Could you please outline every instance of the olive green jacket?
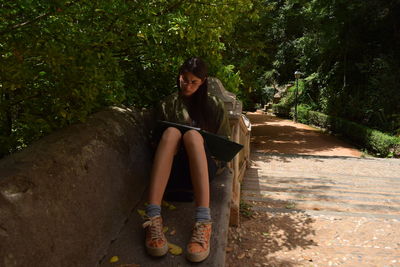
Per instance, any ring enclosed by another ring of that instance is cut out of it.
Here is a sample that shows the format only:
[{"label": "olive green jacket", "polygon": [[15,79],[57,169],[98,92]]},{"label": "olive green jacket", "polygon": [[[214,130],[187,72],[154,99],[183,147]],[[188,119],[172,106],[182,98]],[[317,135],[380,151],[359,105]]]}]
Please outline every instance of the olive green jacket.
[{"label": "olive green jacket", "polygon": [[[177,123],[193,126],[192,121],[189,115],[188,109],[184,103],[182,98],[177,92],[170,95],[163,101],[159,105],[157,109],[157,119]],[[231,134],[230,126],[229,121],[225,108],[224,102],[216,96],[208,94],[208,98],[209,106],[211,110],[211,114],[213,114],[212,119],[217,120],[215,125],[219,125],[219,126],[215,134],[223,136],[229,138]]]}]

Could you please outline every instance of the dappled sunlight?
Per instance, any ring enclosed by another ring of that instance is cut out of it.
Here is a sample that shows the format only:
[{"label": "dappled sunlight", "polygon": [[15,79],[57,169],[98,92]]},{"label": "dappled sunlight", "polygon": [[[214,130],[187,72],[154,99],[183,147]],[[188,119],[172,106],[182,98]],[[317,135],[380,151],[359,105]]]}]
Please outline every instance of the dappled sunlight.
[{"label": "dappled sunlight", "polygon": [[249,185],[250,182],[252,195],[259,198],[262,194],[262,201],[249,201],[248,195],[245,197],[246,201],[252,208],[254,212],[250,218],[242,218],[241,228],[230,228],[230,242],[240,242],[240,248],[244,248],[247,252],[243,252],[234,245],[231,259],[235,257],[241,258],[240,264],[237,262],[228,261],[228,266],[246,266],[252,262],[266,262],[268,266],[280,266],[291,267],[298,266],[298,262],[287,258],[277,257],[273,253],[282,253],[297,249],[305,250],[318,245],[314,240],[315,231],[313,228],[314,219],[307,214],[301,211],[296,209],[296,212],[278,212],[279,209],[289,211],[295,207],[292,201],[283,201],[269,198],[265,188],[262,170],[262,165],[253,157],[250,168],[246,170],[246,185],[242,190],[250,191]]},{"label": "dappled sunlight", "polygon": [[[398,235],[400,207],[397,197],[400,180],[398,176],[398,161],[354,158],[333,155],[327,156],[262,153],[253,151],[251,155],[251,166],[245,175],[241,188],[241,197],[254,213],[251,218],[246,217],[242,219],[241,229],[232,233],[233,237],[237,236],[240,241],[240,247],[247,248],[255,260],[252,262],[259,262],[266,266],[358,266],[360,259],[369,266],[383,266],[398,259],[398,246],[395,240]],[[251,261],[243,258],[240,262],[245,264],[231,266],[244,266]],[[249,248],[255,248],[252,252]]]},{"label": "dappled sunlight", "polygon": [[[241,224],[239,228],[230,228],[229,245],[230,250],[226,266],[252,266],[256,263],[261,266],[283,266],[287,267],[304,266],[328,266],[332,263],[348,262],[356,263],[360,256],[372,262],[377,258],[371,255],[370,247],[366,245],[360,250],[354,250],[355,245],[359,246],[358,240],[375,244],[393,244],[392,239],[380,241],[374,237],[375,226],[387,219],[398,218],[399,210],[396,199],[392,199],[398,184],[398,175],[393,172],[387,173],[391,168],[369,168],[371,160],[358,158],[361,153],[342,141],[319,130],[294,122],[262,114],[251,114],[252,128],[250,165],[245,174],[241,188],[242,205],[248,209],[241,212]],[[370,228],[370,236],[364,237],[365,229],[354,227],[362,224]],[[378,216],[382,219],[369,222],[364,216]],[[382,175],[388,175],[387,185],[381,182],[385,179]],[[381,165],[385,162],[378,161],[374,164]],[[354,242],[350,244],[350,238],[354,238]],[[392,162],[387,162],[387,166],[391,166]],[[338,258],[338,254],[346,256]],[[379,246],[373,248],[382,250]]]},{"label": "dappled sunlight", "polygon": [[295,154],[312,155],[328,155],[333,154],[341,156],[360,157],[362,153],[350,145],[342,141],[331,135],[324,133],[320,130],[306,125],[264,114],[251,114],[249,117],[252,123],[251,141],[252,147],[252,151],[258,151],[268,153]]}]

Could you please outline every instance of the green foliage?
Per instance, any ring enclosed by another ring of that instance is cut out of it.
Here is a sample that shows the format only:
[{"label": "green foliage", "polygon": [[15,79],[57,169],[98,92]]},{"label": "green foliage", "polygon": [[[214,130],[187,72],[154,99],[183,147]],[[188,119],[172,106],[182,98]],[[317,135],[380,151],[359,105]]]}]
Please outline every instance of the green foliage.
[{"label": "green foliage", "polygon": [[223,61],[226,64],[233,64],[239,71],[242,82],[238,96],[243,103],[244,110],[254,110],[255,103],[265,104],[266,87],[271,87],[273,77],[265,77],[266,72],[271,72],[273,58],[276,48],[274,41],[271,37],[269,29],[272,24],[277,8],[273,2],[258,0],[252,0],[248,12],[239,14],[238,21],[231,34],[223,36],[224,43],[226,48],[223,54]]},{"label": "green foliage", "polygon": [[303,29],[303,36],[294,40],[299,55],[299,64],[301,69],[308,73],[314,73],[314,79],[309,88],[309,95],[317,109],[328,114],[343,117],[388,132],[395,133],[399,126],[395,119],[400,112],[400,96],[397,92],[400,81],[400,54],[398,48],[400,40],[396,31],[399,25],[397,18],[400,14],[400,3],[396,1],[357,1],[347,1],[325,2],[309,1],[302,10],[308,26]]},{"label": "green foliage", "polygon": [[[400,96],[398,89],[400,82],[400,39],[398,34],[400,11],[400,1],[383,1],[376,0],[368,1],[358,0],[349,2],[344,0],[334,1],[313,1],[307,0],[263,1],[253,1],[256,11],[242,20],[246,23],[236,27],[236,31],[233,35],[238,41],[232,43],[229,59],[238,61],[237,65],[243,76],[244,85],[251,87],[253,92],[262,87],[265,80],[263,73],[274,72],[274,78],[269,84],[285,84],[293,80],[293,72],[298,69],[306,74],[301,78],[305,79],[306,85],[300,101],[318,111],[348,119],[393,134],[398,134],[400,127]],[[251,54],[255,50],[260,56]]]},{"label": "green foliage", "polygon": [[297,91],[297,102],[299,107],[302,98],[303,99],[304,98],[305,84],[303,81],[299,81],[297,86],[295,82],[293,86],[288,87],[288,89],[284,96],[280,99],[279,103],[275,104],[272,105],[272,108],[273,112],[279,116],[289,118],[289,117],[293,118],[294,116],[294,109],[296,101],[296,89]]},{"label": "green foliage", "polygon": [[263,87],[265,88],[261,88],[261,92],[262,104],[266,104],[273,101],[273,97],[276,91],[276,89],[275,87],[267,86]]},{"label": "green foliage", "polygon": [[224,66],[222,56],[225,46],[221,39],[223,35],[229,35],[241,14],[246,13],[251,7],[251,0],[169,1],[162,0],[142,1],[101,1],[77,0],[45,1],[29,1],[15,0],[0,4],[0,108],[0,157],[8,153],[21,149],[33,141],[50,132],[73,123],[84,121],[88,115],[108,105],[130,105],[140,107],[150,106],[166,95],[176,90],[176,75],[178,66],[187,58],[194,55],[203,57],[210,65],[211,75],[218,73],[220,79],[226,83],[229,90],[236,91],[240,84],[239,72],[233,70],[232,66]]},{"label": "green foliage", "polygon": [[[194,55],[203,57],[210,65],[210,74],[219,78],[229,91],[236,93],[243,103],[245,109],[253,109],[256,103],[267,104],[278,85],[292,82],[294,70],[304,72],[298,103],[308,105],[311,109],[359,123],[392,134],[400,134],[400,95],[398,91],[400,80],[400,40],[399,30],[400,4],[397,0],[383,1],[375,0],[367,1],[255,0],[168,1],[164,0],[136,1],[97,1],[81,0],[29,1],[17,0],[2,2],[0,8],[0,156],[20,149],[44,135],[73,123],[84,121],[88,115],[108,105],[126,105],[147,108],[175,90],[177,68],[187,58]],[[293,93],[289,93],[274,109],[289,116],[294,104]]]},{"label": "green foliage", "polygon": [[280,117],[289,118],[290,116],[291,107],[286,105],[282,103],[277,103],[279,104],[274,104],[272,105],[272,109],[273,113]]},{"label": "green foliage", "polygon": [[[309,105],[301,104],[300,104],[297,109],[297,116],[298,122],[306,124],[310,124],[309,118],[310,114],[309,112],[313,110],[312,109]],[[322,122],[318,122],[322,124],[317,124],[319,125],[323,125],[323,123]]]},{"label": "green foliage", "polygon": [[242,200],[240,202],[240,213],[243,217],[248,218],[252,218],[254,214],[254,211],[252,209],[252,205]]},{"label": "green foliage", "polygon": [[216,74],[216,77],[220,79],[226,90],[227,90],[235,94],[239,94],[239,86],[243,83],[239,71],[235,72],[234,69],[234,65],[228,65],[226,66],[222,66]]}]

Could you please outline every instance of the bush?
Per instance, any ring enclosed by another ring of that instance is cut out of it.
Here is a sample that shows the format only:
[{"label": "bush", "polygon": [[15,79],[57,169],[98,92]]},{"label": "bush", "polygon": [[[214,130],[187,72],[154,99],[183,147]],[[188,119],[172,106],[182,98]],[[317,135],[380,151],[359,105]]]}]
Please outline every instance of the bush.
[{"label": "bush", "polygon": [[[298,105],[297,110],[297,115],[298,122],[306,124],[309,124],[308,118],[308,114],[310,110],[311,112],[311,107],[307,105],[301,104],[302,105]],[[291,116],[293,117],[294,112]]]},{"label": "bush", "polygon": [[273,113],[280,117],[288,118],[290,117],[290,113],[291,107],[283,103],[279,103],[277,104],[273,104],[272,107]]},{"label": "bush", "polygon": [[358,145],[366,148],[378,156],[383,157],[400,157],[400,138],[392,136],[356,123],[337,117],[310,110],[308,106],[301,105],[298,109],[298,117],[301,122],[315,125],[319,127],[329,129],[336,133],[339,133]]},{"label": "bush", "polygon": [[[285,94],[280,100],[278,104],[274,104],[272,107],[273,113],[281,117],[289,118],[293,118],[294,116],[294,108],[296,100],[295,94],[296,90],[296,85],[289,86]],[[298,89],[298,104],[302,96],[302,92],[304,91],[304,82],[300,81],[299,80]],[[298,105],[298,110],[299,112],[300,105]]]},{"label": "bush", "polygon": [[[139,108],[151,106],[167,95],[176,90],[176,79],[177,69],[186,58],[196,55],[202,57],[208,63],[210,74],[217,74],[227,89],[236,93],[241,82],[239,72],[234,70],[233,65],[224,66],[221,59],[226,48],[221,37],[229,34],[233,31],[240,14],[252,9],[245,2],[237,1],[229,2],[236,7],[233,11],[216,0],[208,1],[209,6],[201,3],[183,3],[183,1],[156,1],[150,5],[145,1],[58,1],[2,1],[0,11],[0,157],[22,149],[34,141],[56,130],[78,122],[83,122],[91,114],[108,106],[131,106]],[[208,18],[198,25],[199,18]]]}]

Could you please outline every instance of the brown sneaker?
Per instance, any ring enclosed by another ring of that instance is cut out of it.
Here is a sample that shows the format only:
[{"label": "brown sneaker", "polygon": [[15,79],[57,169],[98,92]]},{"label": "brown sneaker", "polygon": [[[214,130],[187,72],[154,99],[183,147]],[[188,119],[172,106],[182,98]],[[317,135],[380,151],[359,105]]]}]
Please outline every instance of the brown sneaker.
[{"label": "brown sneaker", "polygon": [[196,222],[195,227],[194,225],[192,236],[190,241],[187,247],[187,259],[192,262],[200,262],[206,259],[210,252],[210,241],[212,229],[212,222],[208,221],[202,222]]},{"label": "brown sneaker", "polygon": [[146,236],[145,243],[148,254],[152,256],[157,256],[157,257],[165,255],[168,251],[168,243],[165,236],[163,232],[163,225],[161,216],[156,216],[152,217],[148,217],[144,223],[142,228],[145,228]]}]

